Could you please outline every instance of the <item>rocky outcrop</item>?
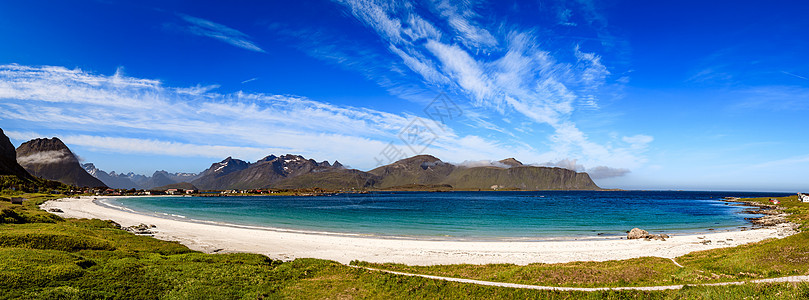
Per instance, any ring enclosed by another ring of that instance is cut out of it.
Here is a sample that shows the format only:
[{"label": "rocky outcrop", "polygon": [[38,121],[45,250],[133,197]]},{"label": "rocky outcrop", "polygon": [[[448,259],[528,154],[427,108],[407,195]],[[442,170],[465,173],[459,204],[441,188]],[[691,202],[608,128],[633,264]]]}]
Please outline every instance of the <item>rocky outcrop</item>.
[{"label": "rocky outcrop", "polygon": [[742,205],[754,207],[753,208],[749,208],[743,211],[742,213],[764,215],[760,217],[750,218],[744,218],[757,227],[772,227],[781,224],[788,223],[788,214],[786,213],[776,205],[770,204],[766,204],[742,199],[734,197],[729,197],[721,201],[739,203]]}]

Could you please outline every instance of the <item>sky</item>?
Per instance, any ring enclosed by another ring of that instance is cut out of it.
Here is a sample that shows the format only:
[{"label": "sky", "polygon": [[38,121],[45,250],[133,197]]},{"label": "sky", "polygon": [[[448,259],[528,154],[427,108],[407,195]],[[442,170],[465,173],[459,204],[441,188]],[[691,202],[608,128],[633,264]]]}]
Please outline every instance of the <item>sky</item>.
[{"label": "sky", "polygon": [[513,157],[526,164],[563,167],[588,173],[603,188],[809,192],[809,64],[808,1],[395,1],[340,0],[336,1],[0,1],[0,126],[16,146],[33,138],[59,136],[83,161],[109,172],[198,172],[229,156],[253,162],[271,154],[297,154],[320,161],[338,161],[353,168],[369,170],[407,156],[429,154],[451,163],[470,165],[496,165],[499,159]]}]

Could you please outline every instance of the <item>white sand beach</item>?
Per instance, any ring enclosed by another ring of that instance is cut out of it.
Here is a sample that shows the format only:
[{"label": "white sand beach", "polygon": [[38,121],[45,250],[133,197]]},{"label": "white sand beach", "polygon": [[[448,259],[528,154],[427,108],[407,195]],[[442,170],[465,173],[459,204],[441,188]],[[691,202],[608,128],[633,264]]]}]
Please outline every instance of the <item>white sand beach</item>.
[{"label": "white sand beach", "polygon": [[522,265],[533,263],[558,263],[576,261],[599,261],[616,260],[650,256],[672,258],[696,251],[741,245],[771,238],[781,238],[794,234],[793,224],[786,223],[772,227],[743,231],[725,231],[706,234],[680,235],[673,236],[665,241],[630,240],[613,238],[578,240],[518,241],[452,241],[403,239],[292,232],[268,229],[228,226],[163,218],[131,212],[96,204],[93,196],[49,201],[42,205],[43,209],[57,208],[63,211],[57,215],[70,218],[94,218],[114,221],[124,226],[143,224],[153,224],[154,237],[164,240],[177,241],[194,250],[210,253],[247,252],[264,254],[274,259],[289,260],[297,258],[314,258],[334,260],[346,264],[353,260],[373,262],[392,262],[413,265],[510,263]]}]

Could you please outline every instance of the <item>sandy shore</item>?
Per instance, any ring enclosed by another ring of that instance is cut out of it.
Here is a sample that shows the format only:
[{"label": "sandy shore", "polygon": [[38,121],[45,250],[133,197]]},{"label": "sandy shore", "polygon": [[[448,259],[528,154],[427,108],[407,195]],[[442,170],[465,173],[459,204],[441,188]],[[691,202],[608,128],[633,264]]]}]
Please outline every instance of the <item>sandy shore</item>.
[{"label": "sandy shore", "polygon": [[124,226],[143,224],[153,224],[154,237],[164,240],[178,241],[192,249],[205,252],[247,252],[264,254],[274,259],[316,258],[333,260],[346,264],[353,260],[402,263],[411,265],[512,263],[522,265],[533,263],[555,263],[577,261],[597,261],[616,260],[650,256],[673,258],[695,251],[735,246],[759,241],[770,238],[782,238],[795,233],[792,224],[786,223],[772,227],[743,231],[731,231],[706,234],[673,236],[665,241],[630,240],[613,238],[607,239],[552,241],[451,241],[396,239],[288,232],[256,228],[245,228],[176,220],[145,215],[95,204],[92,196],[49,201],[42,205],[43,209],[57,208],[64,212],[55,214],[70,218],[95,218],[114,221]]}]

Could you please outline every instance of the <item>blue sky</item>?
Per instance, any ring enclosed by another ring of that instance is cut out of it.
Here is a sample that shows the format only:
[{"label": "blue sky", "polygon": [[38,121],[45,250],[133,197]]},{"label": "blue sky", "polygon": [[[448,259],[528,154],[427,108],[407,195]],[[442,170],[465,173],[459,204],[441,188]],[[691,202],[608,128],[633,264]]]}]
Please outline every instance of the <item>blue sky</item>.
[{"label": "blue sky", "polygon": [[[661,3],[657,1],[400,1],[395,4],[378,1],[242,1],[225,3],[197,1],[1,1],[0,7],[0,125],[17,145],[31,138],[59,136],[86,162],[94,162],[101,170],[149,174],[159,169],[175,172],[197,172],[228,156],[254,161],[270,154],[296,153],[319,160],[336,160],[364,171],[386,162],[394,155],[432,154],[448,162],[483,165],[509,156],[534,165],[559,166],[589,172],[601,187],[635,189],[809,191],[809,134],[805,133],[809,111],[809,38],[809,3],[797,1],[681,1]],[[443,120],[428,112],[444,112]]]}]

